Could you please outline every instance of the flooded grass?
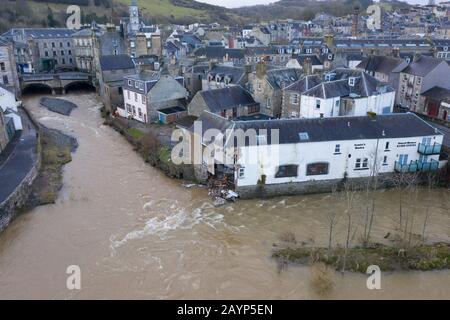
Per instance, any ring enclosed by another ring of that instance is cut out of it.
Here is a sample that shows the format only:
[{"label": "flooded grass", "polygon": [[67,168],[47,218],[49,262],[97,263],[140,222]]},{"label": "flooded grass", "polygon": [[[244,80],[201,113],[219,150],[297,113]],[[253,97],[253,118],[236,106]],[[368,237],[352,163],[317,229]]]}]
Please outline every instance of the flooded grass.
[{"label": "flooded grass", "polygon": [[[353,272],[360,272],[365,273],[369,265],[378,265],[382,271],[409,270],[419,270],[424,271],[431,270],[450,269],[450,244],[438,243],[437,244],[403,248],[395,246],[388,246],[379,244],[371,247],[359,247],[349,248],[347,255],[346,269]],[[278,260],[301,264],[307,264],[320,262],[332,267],[336,270],[342,270],[344,258],[345,248],[316,248],[304,247],[286,246],[274,249],[272,256]]]}]

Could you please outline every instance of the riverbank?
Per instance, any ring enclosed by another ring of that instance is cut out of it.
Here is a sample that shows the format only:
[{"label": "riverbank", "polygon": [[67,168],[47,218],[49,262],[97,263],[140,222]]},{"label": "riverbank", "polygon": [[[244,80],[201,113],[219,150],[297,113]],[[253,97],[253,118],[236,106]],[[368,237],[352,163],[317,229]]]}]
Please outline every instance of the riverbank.
[{"label": "riverbank", "polygon": [[424,271],[450,269],[450,244],[444,243],[436,243],[436,244],[405,247],[376,244],[369,247],[356,247],[348,248],[346,258],[345,258],[345,248],[341,247],[337,248],[316,248],[297,246],[276,247],[272,255],[280,264],[292,263],[303,265],[311,265],[315,263],[323,263],[338,271],[343,270],[345,262],[345,270],[355,272],[366,273],[367,268],[371,265],[375,265],[379,266],[381,271],[417,270]]},{"label": "riverbank", "polygon": [[122,135],[129,143],[133,145],[135,151],[141,155],[145,162],[161,170],[169,177],[196,183],[199,183],[195,176],[194,167],[191,165],[175,165],[171,160],[170,154],[173,147],[171,140],[172,133],[175,128],[174,126],[154,123],[142,126],[135,121],[117,117],[113,117],[106,113],[104,107],[101,110],[101,117],[105,120],[105,124],[110,126]]},{"label": "riverbank", "polygon": [[25,206],[26,210],[30,210],[37,206],[53,203],[56,201],[58,194],[62,187],[63,183],[63,166],[73,160],[71,154],[76,151],[78,144],[76,139],[65,134],[60,131],[40,125],[41,139],[41,167],[37,176],[32,186],[32,191]]}]

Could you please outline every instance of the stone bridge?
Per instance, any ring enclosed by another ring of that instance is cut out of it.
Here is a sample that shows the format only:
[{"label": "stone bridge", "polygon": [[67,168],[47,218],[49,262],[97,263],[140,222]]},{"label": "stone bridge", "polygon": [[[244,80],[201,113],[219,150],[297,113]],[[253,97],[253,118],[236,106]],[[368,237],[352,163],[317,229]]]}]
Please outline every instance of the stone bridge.
[{"label": "stone bridge", "polygon": [[90,74],[79,72],[67,72],[63,73],[48,73],[24,75],[20,77],[20,82],[21,92],[24,93],[30,89],[35,89],[51,91],[52,95],[59,93],[64,94],[70,89],[79,86],[88,87],[95,90],[95,86],[93,84],[92,77]]}]

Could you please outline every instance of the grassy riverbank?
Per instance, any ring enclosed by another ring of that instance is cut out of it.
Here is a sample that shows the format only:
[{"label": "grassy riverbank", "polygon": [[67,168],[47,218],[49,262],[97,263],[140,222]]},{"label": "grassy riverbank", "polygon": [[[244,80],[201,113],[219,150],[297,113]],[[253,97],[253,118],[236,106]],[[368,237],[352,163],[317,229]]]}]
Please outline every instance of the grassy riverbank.
[{"label": "grassy riverbank", "polygon": [[[365,273],[369,265],[378,265],[382,271],[409,270],[437,270],[450,268],[450,245],[445,243],[437,243],[432,245],[424,245],[404,248],[396,246],[388,246],[379,244],[368,247],[359,247],[349,248],[347,252],[346,263],[346,270]],[[275,247],[272,255],[281,263],[311,264],[320,262],[337,270],[342,270],[344,261],[345,252],[345,248],[314,248],[292,245]]]},{"label": "grassy riverbank", "polygon": [[193,166],[184,164],[180,165],[175,165],[171,160],[171,149],[172,151],[171,137],[174,127],[173,125],[160,124],[156,123],[147,124],[143,127],[134,121],[122,118],[116,118],[112,117],[102,107],[101,115],[105,120],[105,124],[110,126],[123,135],[128,142],[133,145],[134,149],[143,157],[144,161],[159,169],[171,178],[181,179],[189,181],[196,182]]},{"label": "grassy riverbank", "polygon": [[63,166],[72,160],[71,152],[74,152],[78,145],[76,139],[66,135],[57,130],[47,128],[41,125],[41,156],[42,154],[41,167],[39,173],[32,187],[32,193],[29,199],[27,207],[32,208],[39,205],[43,205],[55,202],[59,191],[62,187],[63,170]]}]

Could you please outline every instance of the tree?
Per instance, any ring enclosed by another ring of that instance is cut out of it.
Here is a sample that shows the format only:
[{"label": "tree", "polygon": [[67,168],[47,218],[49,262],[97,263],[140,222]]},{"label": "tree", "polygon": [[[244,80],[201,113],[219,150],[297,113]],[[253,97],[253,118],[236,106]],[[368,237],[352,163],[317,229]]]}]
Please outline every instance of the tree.
[{"label": "tree", "polygon": [[[332,209],[327,212],[327,220],[329,228],[328,250],[329,254],[331,253],[332,242],[333,241],[334,231],[336,225],[339,217],[338,215],[338,211],[334,206]],[[337,196],[337,185],[333,185],[332,190],[332,198],[333,200],[338,197]]]},{"label": "tree", "polygon": [[343,260],[342,273],[345,272],[347,256],[350,243],[352,228],[353,230],[353,221],[352,217],[353,213],[353,205],[355,194],[354,186],[351,181],[347,180],[344,183],[344,193],[346,204],[346,208],[345,213],[347,220],[347,228],[345,248]]}]

